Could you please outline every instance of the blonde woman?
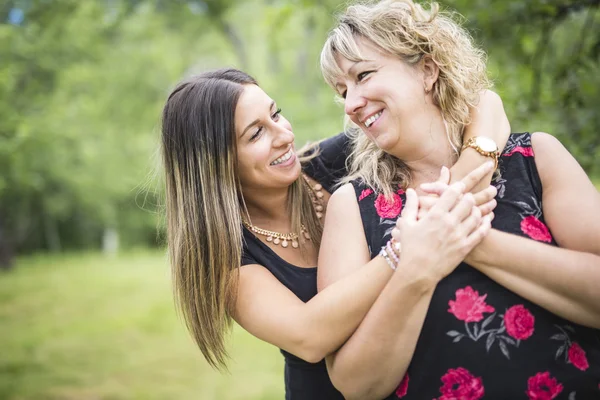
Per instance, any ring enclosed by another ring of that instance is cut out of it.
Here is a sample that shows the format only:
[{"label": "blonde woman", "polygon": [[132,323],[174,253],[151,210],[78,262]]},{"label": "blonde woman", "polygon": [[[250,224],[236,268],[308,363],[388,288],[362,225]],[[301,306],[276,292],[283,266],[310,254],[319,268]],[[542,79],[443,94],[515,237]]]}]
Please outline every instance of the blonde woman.
[{"label": "blonde woman", "polygon": [[[334,181],[345,172],[346,136],[339,135],[320,143],[320,149],[301,163],[296,150],[291,126],[273,100],[245,73],[230,68],[206,73],[179,84],[170,95],[163,110],[162,147],[166,180],[168,243],[177,303],[189,330],[208,362],[216,368],[225,369],[227,356],[224,336],[233,319],[252,334],[280,348],[285,358],[286,399],[341,399],[328,377],[323,358],[336,349],[352,334],[392,274],[394,265],[382,257],[364,261],[364,266],[316,296],[316,266],[322,228],[321,222]],[[495,188],[488,188],[460,199],[459,194],[486,180],[491,168],[483,163],[485,159],[474,151],[461,159],[468,166],[482,164],[441,197],[439,205],[432,205],[443,215],[453,216],[457,234],[446,236],[437,249],[451,260],[471,249],[489,231],[489,220],[482,221],[482,214],[488,214],[494,206]],[[505,118],[501,104],[493,94],[487,93],[470,129],[493,134],[500,141],[505,141],[508,133],[492,126]],[[433,221],[419,232],[425,240],[448,226],[441,221]]]},{"label": "blonde woman", "polygon": [[[454,220],[433,210],[421,214],[411,201],[415,196],[443,192],[444,184],[425,185],[442,165],[452,166],[459,157],[458,149],[476,144],[462,136],[469,119],[469,109],[488,84],[483,52],[475,47],[470,36],[435,4],[427,10],[409,0],[350,6],[341,16],[322,49],[322,69],[327,82],[344,98],[345,111],[355,128],[348,182],[331,196],[319,257],[319,284],[323,292],[382,253],[399,260],[397,270],[350,339],[326,361],[333,384],[349,399],[521,399],[600,399],[600,196],[578,164],[557,140],[545,133],[511,135],[498,164],[499,175],[495,181],[499,191],[492,232],[459,264],[445,263],[437,246],[448,232],[426,239],[419,230],[432,219]],[[401,243],[401,250],[388,243],[392,236]],[[396,220],[405,202],[402,218]]]}]

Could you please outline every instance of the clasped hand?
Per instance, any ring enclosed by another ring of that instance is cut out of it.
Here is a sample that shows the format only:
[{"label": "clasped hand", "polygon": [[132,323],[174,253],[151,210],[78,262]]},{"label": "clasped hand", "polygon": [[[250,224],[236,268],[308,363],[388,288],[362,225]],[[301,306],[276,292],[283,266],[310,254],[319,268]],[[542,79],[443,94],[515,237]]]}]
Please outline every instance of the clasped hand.
[{"label": "clasped hand", "polygon": [[487,175],[493,167],[492,163],[487,163],[471,172],[464,179],[449,185],[449,172],[443,171],[438,181],[420,186],[422,190],[430,195],[419,197],[414,189],[408,189],[406,193],[406,203],[391,236],[402,245],[401,264],[419,266],[418,271],[426,274],[437,282],[454,270],[473,248],[481,242],[491,228],[492,212],[496,205],[494,198],[497,192],[495,188],[491,186],[473,195],[469,191]]}]

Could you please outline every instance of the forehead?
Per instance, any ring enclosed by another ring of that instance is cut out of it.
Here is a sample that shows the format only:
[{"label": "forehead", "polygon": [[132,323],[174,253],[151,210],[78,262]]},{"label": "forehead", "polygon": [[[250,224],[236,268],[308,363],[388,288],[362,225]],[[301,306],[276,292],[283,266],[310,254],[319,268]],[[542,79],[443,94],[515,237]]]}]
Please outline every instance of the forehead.
[{"label": "forehead", "polygon": [[349,78],[350,73],[357,71],[351,71],[352,66],[359,64],[382,63],[388,61],[392,61],[396,60],[393,56],[387,53],[369,40],[358,36],[355,40],[356,48],[359,53],[357,58],[350,58],[339,52],[335,52],[335,61],[340,70],[338,72],[337,81]]},{"label": "forehead", "polygon": [[272,100],[259,86],[252,84],[243,85],[243,90],[236,106],[235,115],[236,125],[243,129],[247,125],[259,117],[265,110],[265,108],[270,108]]}]

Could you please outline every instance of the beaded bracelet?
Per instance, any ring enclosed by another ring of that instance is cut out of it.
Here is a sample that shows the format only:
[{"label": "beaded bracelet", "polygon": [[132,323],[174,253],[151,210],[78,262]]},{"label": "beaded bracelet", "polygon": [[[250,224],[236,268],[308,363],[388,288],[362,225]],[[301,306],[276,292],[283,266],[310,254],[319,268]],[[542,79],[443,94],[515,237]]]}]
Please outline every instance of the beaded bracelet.
[{"label": "beaded bracelet", "polygon": [[390,239],[388,243],[389,243],[391,247],[393,252],[397,255],[400,256],[401,250],[401,246],[400,242],[398,242],[393,238],[391,239]]},{"label": "beaded bracelet", "polygon": [[394,261],[396,265],[398,265],[400,261],[398,254],[393,250],[391,241],[388,241],[385,247],[389,256],[391,256]]},{"label": "beaded bracelet", "polygon": [[396,269],[396,265],[390,258],[386,250],[386,246],[383,246],[380,251],[379,255],[383,257],[393,271],[397,270]]}]

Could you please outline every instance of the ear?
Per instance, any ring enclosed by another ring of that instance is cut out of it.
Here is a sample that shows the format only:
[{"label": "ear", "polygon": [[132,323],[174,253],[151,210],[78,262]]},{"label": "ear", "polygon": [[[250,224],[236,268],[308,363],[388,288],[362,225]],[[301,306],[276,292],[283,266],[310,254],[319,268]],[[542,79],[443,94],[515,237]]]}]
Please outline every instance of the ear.
[{"label": "ear", "polygon": [[422,63],[423,79],[424,89],[427,93],[431,91],[439,76],[439,67],[435,61],[434,61],[430,55],[425,55],[422,59]]}]

